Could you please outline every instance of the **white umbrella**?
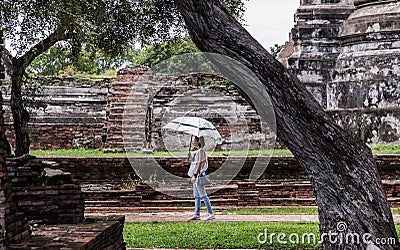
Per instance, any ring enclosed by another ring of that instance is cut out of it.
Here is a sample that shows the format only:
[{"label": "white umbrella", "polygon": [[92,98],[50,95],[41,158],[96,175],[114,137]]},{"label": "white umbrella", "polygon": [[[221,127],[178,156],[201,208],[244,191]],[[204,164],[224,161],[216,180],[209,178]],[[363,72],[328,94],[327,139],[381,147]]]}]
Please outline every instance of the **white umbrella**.
[{"label": "white umbrella", "polygon": [[218,144],[222,143],[222,138],[218,131],[212,123],[202,118],[196,117],[178,117],[166,124],[162,129],[168,129],[179,132],[187,133],[192,135],[189,146],[188,161],[191,159],[190,145],[192,144],[193,135],[199,137],[203,136],[212,138],[216,139]]},{"label": "white umbrella", "polygon": [[206,137],[210,137],[215,139],[221,142],[222,138],[218,131],[212,123],[202,118],[196,117],[178,117],[171,121],[162,128],[165,129],[169,129],[174,131],[181,132],[193,135],[199,137],[203,136]]}]

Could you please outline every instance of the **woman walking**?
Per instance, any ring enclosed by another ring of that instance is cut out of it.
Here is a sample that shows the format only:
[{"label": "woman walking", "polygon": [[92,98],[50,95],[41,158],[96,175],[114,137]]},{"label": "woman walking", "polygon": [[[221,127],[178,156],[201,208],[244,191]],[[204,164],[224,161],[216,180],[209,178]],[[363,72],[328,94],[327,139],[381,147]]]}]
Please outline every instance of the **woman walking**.
[{"label": "woman walking", "polygon": [[205,190],[205,186],[199,183],[197,177],[205,175],[208,167],[208,162],[206,153],[204,149],[205,144],[204,137],[195,137],[193,144],[194,148],[197,150],[194,156],[188,172],[189,177],[191,177],[191,182],[193,185],[193,192],[195,199],[195,214],[187,220],[200,220],[201,198],[204,202],[208,212],[208,214],[205,218],[201,219],[205,221],[211,220],[215,218],[210,201]]}]

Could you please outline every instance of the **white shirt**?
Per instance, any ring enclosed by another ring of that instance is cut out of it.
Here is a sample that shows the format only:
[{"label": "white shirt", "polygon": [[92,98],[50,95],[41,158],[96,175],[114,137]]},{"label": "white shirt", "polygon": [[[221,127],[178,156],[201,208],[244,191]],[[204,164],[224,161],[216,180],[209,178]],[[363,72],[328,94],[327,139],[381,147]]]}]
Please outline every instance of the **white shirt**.
[{"label": "white shirt", "polygon": [[189,177],[191,177],[193,176],[195,172],[197,167],[200,160],[200,153],[203,152],[205,157],[204,157],[200,171],[200,173],[201,173],[205,172],[208,168],[208,161],[207,156],[204,149],[202,148],[198,149],[193,157],[193,161],[191,163],[188,173],[187,173]]}]

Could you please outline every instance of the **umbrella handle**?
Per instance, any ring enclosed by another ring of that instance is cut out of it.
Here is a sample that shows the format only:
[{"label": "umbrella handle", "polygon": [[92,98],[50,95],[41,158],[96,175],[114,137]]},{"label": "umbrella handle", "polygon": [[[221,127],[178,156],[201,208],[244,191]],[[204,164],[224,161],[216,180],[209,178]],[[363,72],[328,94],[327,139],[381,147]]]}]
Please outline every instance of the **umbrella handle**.
[{"label": "umbrella handle", "polygon": [[192,134],[191,136],[189,147],[188,157],[187,155],[188,158],[188,161],[191,161],[190,157],[191,159],[191,147],[193,136]]}]

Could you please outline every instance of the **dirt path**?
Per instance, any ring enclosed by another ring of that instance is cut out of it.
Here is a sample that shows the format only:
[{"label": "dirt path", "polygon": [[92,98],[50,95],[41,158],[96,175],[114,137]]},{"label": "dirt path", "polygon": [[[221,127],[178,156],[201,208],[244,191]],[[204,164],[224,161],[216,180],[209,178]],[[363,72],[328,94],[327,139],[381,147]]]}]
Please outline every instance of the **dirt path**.
[{"label": "dirt path", "polygon": [[[246,215],[228,214],[224,214],[216,213],[216,218],[212,221],[221,222],[240,222],[245,221],[252,222],[250,221],[259,222],[318,222],[318,215]],[[144,222],[165,221],[182,222],[187,220],[193,213],[188,211],[178,212],[163,212],[159,212],[139,213],[117,213],[125,216],[125,222]],[[394,219],[395,223],[400,223],[400,215],[394,215]],[[92,215],[105,215],[105,213],[99,214],[95,213]],[[206,216],[205,212],[202,216]],[[110,213],[114,215],[116,213]]]}]

